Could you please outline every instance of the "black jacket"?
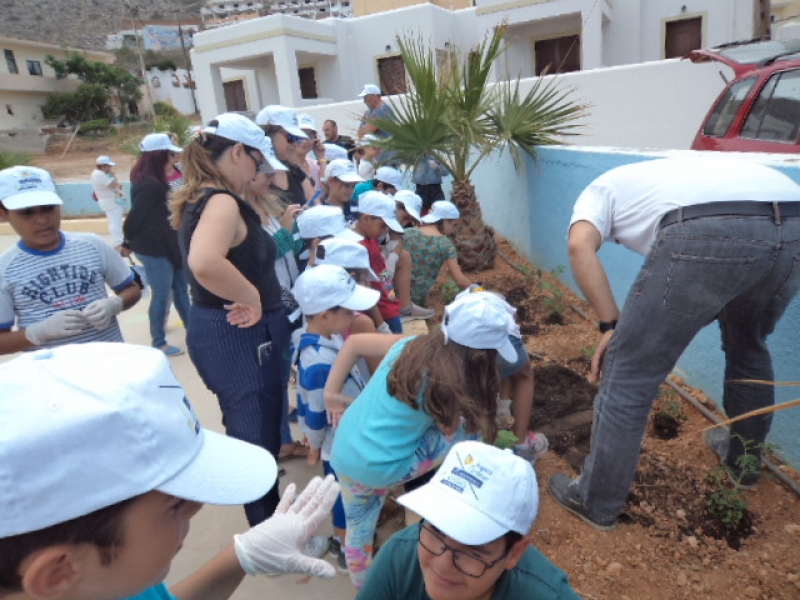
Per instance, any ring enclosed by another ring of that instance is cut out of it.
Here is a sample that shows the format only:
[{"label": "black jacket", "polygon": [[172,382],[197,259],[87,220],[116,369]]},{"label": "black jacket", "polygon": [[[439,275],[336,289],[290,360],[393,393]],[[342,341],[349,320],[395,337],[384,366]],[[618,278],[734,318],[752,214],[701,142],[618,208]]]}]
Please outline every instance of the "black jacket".
[{"label": "black jacket", "polygon": [[124,222],[123,229],[125,240],[123,245],[138,254],[143,254],[147,256],[168,258],[175,268],[182,269],[183,265],[176,232],[169,223],[169,211],[167,205],[169,186],[150,179],[144,179],[139,182],[131,185],[131,209]]}]

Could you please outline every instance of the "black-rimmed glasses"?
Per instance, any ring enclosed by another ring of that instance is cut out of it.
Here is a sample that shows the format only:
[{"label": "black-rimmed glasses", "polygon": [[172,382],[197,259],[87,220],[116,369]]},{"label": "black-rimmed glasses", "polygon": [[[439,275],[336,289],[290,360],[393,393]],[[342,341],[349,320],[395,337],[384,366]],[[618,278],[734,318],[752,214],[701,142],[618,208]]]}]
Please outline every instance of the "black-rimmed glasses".
[{"label": "black-rimmed glasses", "polygon": [[493,567],[506,558],[508,550],[495,560],[488,563],[462,550],[458,550],[447,544],[444,540],[441,533],[431,527],[424,520],[419,523],[419,544],[427,551],[436,556],[442,556],[448,549],[451,553],[453,564],[458,571],[472,578],[479,578],[489,569]]},{"label": "black-rimmed glasses", "polygon": [[244,145],[244,149],[246,153],[253,161],[255,163],[256,171],[260,172],[261,167],[267,164],[265,160],[258,160],[254,154],[252,153],[257,151]]}]

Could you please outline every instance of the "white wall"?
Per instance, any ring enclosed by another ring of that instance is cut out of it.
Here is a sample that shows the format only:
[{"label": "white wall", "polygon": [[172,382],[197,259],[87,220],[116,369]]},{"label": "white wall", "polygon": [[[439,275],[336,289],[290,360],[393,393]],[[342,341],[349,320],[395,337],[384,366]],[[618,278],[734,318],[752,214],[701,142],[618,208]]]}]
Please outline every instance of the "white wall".
[{"label": "white wall", "polygon": [[[152,82],[153,77],[157,77],[160,83],[160,87],[156,88],[151,85],[151,91],[154,102],[163,102],[172,106],[184,115],[193,114],[195,110],[191,89],[187,87],[187,71],[184,69],[178,69],[174,72],[170,70],[164,71],[153,68],[147,72],[148,81]],[[180,85],[178,88],[172,84],[176,77]]]}]

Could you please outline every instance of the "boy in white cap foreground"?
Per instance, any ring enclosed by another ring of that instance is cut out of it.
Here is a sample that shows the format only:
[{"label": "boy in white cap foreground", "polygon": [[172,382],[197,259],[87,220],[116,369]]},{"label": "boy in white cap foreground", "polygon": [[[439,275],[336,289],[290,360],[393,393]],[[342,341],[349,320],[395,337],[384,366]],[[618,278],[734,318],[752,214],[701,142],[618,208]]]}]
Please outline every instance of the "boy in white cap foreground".
[{"label": "boy in white cap foreground", "polygon": [[[130,268],[119,254],[97,235],[82,233],[65,233],[60,230],[62,202],[47,171],[30,166],[17,166],[0,171],[0,221],[8,222],[20,238],[19,242],[0,256],[0,355],[58,344],[97,341],[123,342],[116,316],[139,301],[141,291]],[[115,292],[110,297],[106,290],[106,284]]]},{"label": "boy in white cap foreground", "polygon": [[162,582],[189,529],[189,521],[205,503],[238,504],[262,497],[277,479],[276,461],[263,449],[201,428],[181,386],[170,370],[168,359],[157,349],[120,344],[96,343],[61,347],[26,354],[0,367],[0,481],[5,482],[0,498],[0,596],[7,599],[108,600],[133,597],[151,600],[223,600],[231,595],[246,574],[277,574],[291,571],[327,577],[335,575],[332,565],[300,554],[304,543],[326,516],[339,489],[333,479],[315,479],[295,501],[294,484],[288,486],[274,516],[235,538],[211,561],[168,592]]},{"label": "boy in white cap foreground", "polygon": [[535,473],[530,463],[508,452],[479,442],[467,441],[454,445],[431,482],[397,499],[401,504],[421,516],[423,520],[395,534],[381,549],[357,598],[365,600],[574,600],[580,598],[570,586],[565,574],[531,545],[528,535],[537,515],[539,498]]}]

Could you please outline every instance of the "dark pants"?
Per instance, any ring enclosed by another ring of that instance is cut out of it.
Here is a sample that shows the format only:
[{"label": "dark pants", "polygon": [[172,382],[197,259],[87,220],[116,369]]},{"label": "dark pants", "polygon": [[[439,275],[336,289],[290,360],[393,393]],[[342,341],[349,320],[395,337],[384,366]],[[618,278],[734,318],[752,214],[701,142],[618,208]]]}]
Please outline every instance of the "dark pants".
[{"label": "dark pants", "polygon": [[[266,312],[259,323],[249,328],[238,328],[227,323],[225,310],[192,305],[187,343],[190,356],[206,386],[216,395],[223,415],[223,423],[228,435],[264,448],[277,459],[280,448],[280,428],[283,391],[288,384],[284,364],[289,351],[289,325],[283,309]],[[263,498],[245,505],[245,513],[251,526],[267,519],[273,514],[279,500],[277,483]],[[272,350],[266,364],[259,365],[257,351],[259,344],[272,340]]]}]

